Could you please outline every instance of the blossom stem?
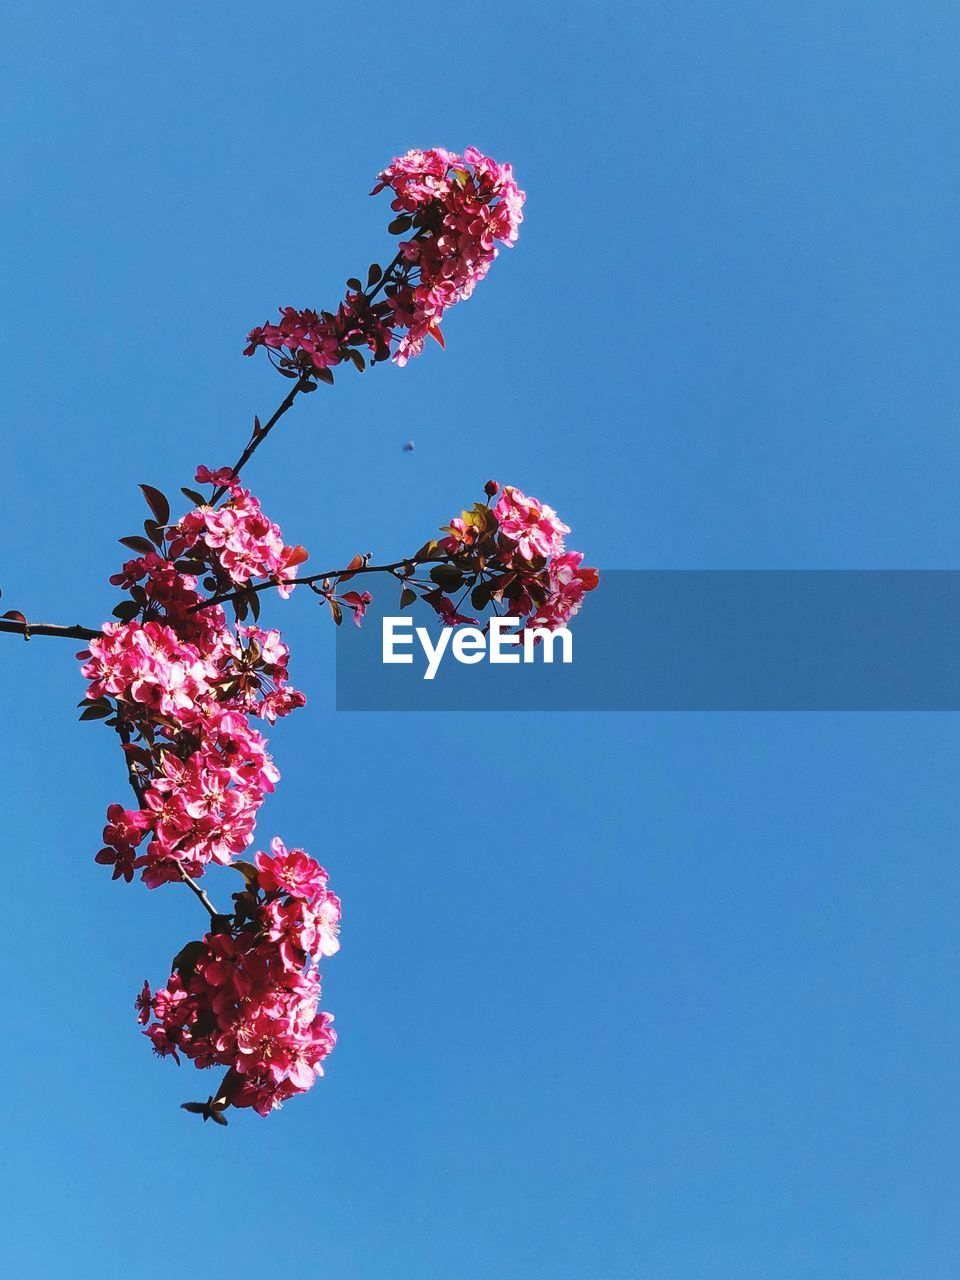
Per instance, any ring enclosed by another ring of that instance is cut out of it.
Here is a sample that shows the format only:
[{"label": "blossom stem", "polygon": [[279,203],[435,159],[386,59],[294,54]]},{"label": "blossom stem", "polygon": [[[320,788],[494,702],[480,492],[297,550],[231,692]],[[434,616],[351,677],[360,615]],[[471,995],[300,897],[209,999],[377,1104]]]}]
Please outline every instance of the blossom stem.
[{"label": "blossom stem", "polygon": [[[413,558],[406,558],[392,563],[379,565],[364,565],[357,567],[346,567],[320,572],[306,576],[280,580],[270,580],[238,590],[214,596],[192,607],[191,612],[201,611],[209,607],[240,599],[252,593],[258,593],[276,586],[311,585],[325,579],[337,578],[347,575],[351,576],[372,573],[389,573],[396,576],[401,569],[410,568],[421,562]],[[444,563],[453,557],[446,555],[431,558],[431,563]]]},{"label": "blossom stem", "polygon": [[[300,377],[269,420],[254,433],[232,470],[235,478],[239,477],[241,471],[281,418],[293,404],[297,396],[304,388],[309,376],[305,374]],[[221,486],[215,492],[212,498],[212,505],[216,504],[226,492],[226,488]]]},{"label": "blossom stem", "polygon": [[[281,418],[293,404],[298,394],[304,390],[315,371],[311,368],[303,372],[269,420],[255,431],[248,444],[232,469],[235,478],[238,478],[242,470]],[[390,283],[394,271],[404,260],[403,251],[398,251],[375,285],[362,293],[368,304],[374,299],[381,289]],[[228,490],[222,485],[215,492],[212,498],[213,506],[220,500]],[[419,229],[411,239],[420,240],[425,233],[424,229]]]},{"label": "blossom stem", "polygon": [[180,875],[182,882],[187,885],[195,895],[207,911],[211,918],[214,919],[221,915],[213,905],[205,892],[189,874],[181,868]]},{"label": "blossom stem", "polygon": [[101,632],[76,624],[71,626],[58,624],[22,622],[0,617],[0,632],[22,635],[27,641],[34,636],[43,636],[77,640],[85,640],[97,638]]}]

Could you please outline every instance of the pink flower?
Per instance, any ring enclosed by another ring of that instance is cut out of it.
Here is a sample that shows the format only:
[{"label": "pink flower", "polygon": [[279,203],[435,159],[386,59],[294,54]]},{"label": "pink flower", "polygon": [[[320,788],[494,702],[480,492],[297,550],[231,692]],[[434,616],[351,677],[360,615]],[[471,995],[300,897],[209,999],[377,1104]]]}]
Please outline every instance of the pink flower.
[{"label": "pink flower", "polygon": [[267,894],[282,893],[311,903],[324,892],[328,881],[327,871],[301,849],[288,850],[278,836],[271,843],[272,857],[260,851],[254,856],[259,875],[260,888]]},{"label": "pink flower", "polygon": [[450,553],[457,553],[463,548],[468,548],[475,543],[478,533],[477,526],[468,524],[462,517],[455,517],[449,522],[447,538],[440,540],[440,548]]},{"label": "pink flower", "polygon": [[326,890],[326,873],[301,850],[287,850],[280,840],[272,841],[273,855],[257,854],[257,876],[250,884],[258,905],[229,933],[209,933],[195,949],[184,948],[168,981],[151,999],[146,985],[136,1005],[148,1022],[151,1010],[156,1021],[144,1029],[159,1054],[185,1054],[197,1067],[217,1066],[228,1069],[223,1088],[234,1107],[250,1107],[264,1116],[295,1094],[307,1091],[322,1073],[322,1064],[336,1043],[330,1015],[319,1011],[320,985],[315,956],[336,951],[339,900]]},{"label": "pink flower", "polygon": [[514,543],[520,556],[525,560],[529,561],[561,554],[564,548],[564,535],[570,532],[569,526],[560,521],[553,509],[507,485],[492,512],[499,522],[500,533]]},{"label": "pink flower", "polygon": [[579,612],[584,595],[599,585],[599,574],[595,568],[582,568],[583,553],[578,552],[568,552],[552,560],[548,570],[549,593],[545,603],[529,618],[528,627],[543,627],[553,630],[565,625]]},{"label": "pink flower", "polygon": [[135,1007],[138,1012],[138,1020],[142,1025],[146,1025],[150,1020],[152,1008],[152,998],[149,983],[145,981],[142,989],[135,1002]]},{"label": "pink flower", "polygon": [[208,483],[220,487],[228,487],[236,482],[232,467],[223,467],[213,470],[205,466],[199,466],[196,472],[195,479],[197,483]]},{"label": "pink flower", "polygon": [[149,815],[137,810],[128,810],[117,804],[111,804],[107,811],[107,823],[103,832],[103,838],[106,843],[114,847],[137,847],[149,825]]},{"label": "pink flower", "polygon": [[423,594],[422,599],[433,607],[443,620],[444,624],[451,627],[462,624],[478,625],[478,619],[461,614],[450,600],[439,588]]},{"label": "pink flower", "polygon": [[135,870],[138,864],[133,852],[129,847],[121,847],[117,848],[105,847],[94,857],[97,863],[113,867],[112,880],[123,878],[129,884],[133,879]]},{"label": "pink flower", "polygon": [[367,591],[360,593],[354,591],[349,591],[338,597],[339,601],[353,612],[355,626],[360,627],[368,607],[372,601],[371,593]]}]

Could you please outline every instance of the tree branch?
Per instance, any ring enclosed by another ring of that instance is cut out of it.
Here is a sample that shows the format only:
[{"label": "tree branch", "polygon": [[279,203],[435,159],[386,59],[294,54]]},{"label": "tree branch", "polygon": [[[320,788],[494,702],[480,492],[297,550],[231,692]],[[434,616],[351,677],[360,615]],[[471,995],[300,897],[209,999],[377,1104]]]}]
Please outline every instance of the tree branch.
[{"label": "tree branch", "polygon": [[352,567],[348,566],[316,573],[306,576],[287,579],[273,579],[237,590],[216,595],[193,606],[189,612],[198,612],[213,606],[244,598],[249,595],[279,586],[308,585],[327,579],[374,573],[389,573],[396,576],[401,569],[412,569],[419,564],[426,563],[438,564],[447,562],[453,557],[446,555],[420,561],[412,557],[387,564]]},{"label": "tree branch", "polygon": [[[248,444],[232,469],[235,478],[239,478],[240,473],[266,438],[291,406],[296,398],[316,374],[317,370],[311,364],[301,375],[269,420],[255,431]],[[384,287],[391,283],[392,272],[405,261],[404,254],[401,249],[384,271],[376,284],[361,292],[359,296],[364,297],[368,305]],[[221,485],[215,492],[211,500],[213,506],[220,501],[227,489]],[[421,227],[410,239],[421,240],[427,231]]]},{"label": "tree branch", "polygon": [[6,618],[0,618],[0,632],[19,634],[28,640],[35,636],[42,636],[78,640],[87,640],[99,637],[103,633],[80,625],[81,624],[68,625],[22,622]]},{"label": "tree branch", "polygon": [[[293,404],[297,396],[303,389],[309,379],[309,375],[305,373],[300,377],[269,420],[254,433],[250,441],[232,468],[234,477],[238,478],[241,471],[281,418]],[[215,491],[210,504],[215,505],[226,494],[226,489],[222,486]]]},{"label": "tree branch", "polygon": [[206,893],[188,873],[181,866],[180,871],[180,875],[182,882],[188,886],[204,907],[212,919],[223,918],[221,913],[216,910]]}]

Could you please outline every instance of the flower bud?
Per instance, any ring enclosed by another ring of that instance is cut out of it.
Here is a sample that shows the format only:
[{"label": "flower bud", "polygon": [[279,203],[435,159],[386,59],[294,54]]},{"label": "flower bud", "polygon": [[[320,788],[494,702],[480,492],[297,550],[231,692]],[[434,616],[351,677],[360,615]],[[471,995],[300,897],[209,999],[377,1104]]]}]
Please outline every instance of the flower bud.
[{"label": "flower bud", "polygon": [[485,483],[484,490],[486,496],[491,498],[497,494],[499,490],[499,485],[495,480],[490,480]]}]

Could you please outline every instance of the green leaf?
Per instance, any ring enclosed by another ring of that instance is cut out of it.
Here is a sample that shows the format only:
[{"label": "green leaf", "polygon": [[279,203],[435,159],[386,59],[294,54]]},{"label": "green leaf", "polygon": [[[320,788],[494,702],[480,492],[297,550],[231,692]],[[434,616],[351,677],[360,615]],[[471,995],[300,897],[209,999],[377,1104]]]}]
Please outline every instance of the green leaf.
[{"label": "green leaf", "polygon": [[383,272],[381,266],[377,263],[373,263],[369,266],[367,281],[367,287],[369,288],[377,284],[383,276]]},{"label": "green leaf", "polygon": [[400,608],[405,609],[414,603],[417,598],[417,593],[407,586],[402,590],[400,601]]},{"label": "green leaf", "polygon": [[334,621],[339,626],[342,622],[342,611],[341,607],[337,601],[333,599],[329,599],[328,601]]},{"label": "green leaf", "polygon": [[391,221],[387,228],[389,233],[396,235],[401,234],[409,230],[412,225],[412,218],[406,215],[401,215]]}]

